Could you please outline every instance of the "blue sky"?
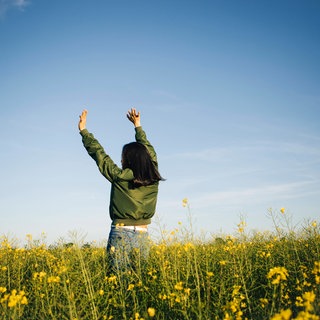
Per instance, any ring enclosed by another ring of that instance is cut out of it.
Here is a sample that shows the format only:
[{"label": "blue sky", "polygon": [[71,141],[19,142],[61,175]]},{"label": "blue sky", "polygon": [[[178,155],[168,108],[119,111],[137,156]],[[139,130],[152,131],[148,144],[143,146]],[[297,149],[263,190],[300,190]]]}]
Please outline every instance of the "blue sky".
[{"label": "blue sky", "polygon": [[99,140],[115,161],[119,164],[122,145],[134,139],[134,130],[124,115],[132,105],[141,111],[143,127],[158,153],[160,172],[167,180],[161,183],[156,216],[150,230],[155,236],[160,225],[168,230],[176,228],[179,221],[188,226],[188,212],[181,202],[184,197],[189,199],[195,232],[215,235],[235,232],[241,216],[246,219],[249,230],[272,230],[272,222],[267,213],[270,207],[277,212],[284,206],[296,226],[307,220],[319,220],[320,174],[320,1],[188,1],[116,1],[110,0],[80,1],[0,0],[0,75],[1,135],[0,234],[23,239],[28,234],[38,237],[45,231],[49,243],[62,237],[68,239],[69,230],[85,234],[87,241],[107,239],[110,223],[108,212],[110,186],[99,173],[94,163],[83,148],[77,128],[78,117],[84,107],[89,110],[87,127]]}]

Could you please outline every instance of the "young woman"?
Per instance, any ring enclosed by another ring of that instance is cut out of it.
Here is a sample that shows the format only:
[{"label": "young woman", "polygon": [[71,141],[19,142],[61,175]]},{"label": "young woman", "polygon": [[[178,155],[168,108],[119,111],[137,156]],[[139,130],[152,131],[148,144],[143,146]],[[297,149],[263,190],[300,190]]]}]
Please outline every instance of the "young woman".
[{"label": "young woman", "polygon": [[80,116],[79,128],[83,144],[89,154],[95,161],[102,175],[112,184],[110,198],[109,212],[112,223],[108,241],[107,250],[111,265],[114,271],[126,268],[131,265],[133,261],[132,254],[138,255],[138,259],[133,260],[140,261],[148,256],[148,241],[149,237],[148,232],[148,227],[155,212],[158,192],[159,181],[163,180],[158,170],[158,164],[155,150],[147,139],[146,135],[141,126],[140,116],[140,112],[136,113],[136,109],[132,108],[127,112],[127,117],[133,124],[135,128],[135,142],[124,145],[122,152],[122,168],[118,167],[104,150],[100,144],[86,128],[87,110],[84,110]]}]

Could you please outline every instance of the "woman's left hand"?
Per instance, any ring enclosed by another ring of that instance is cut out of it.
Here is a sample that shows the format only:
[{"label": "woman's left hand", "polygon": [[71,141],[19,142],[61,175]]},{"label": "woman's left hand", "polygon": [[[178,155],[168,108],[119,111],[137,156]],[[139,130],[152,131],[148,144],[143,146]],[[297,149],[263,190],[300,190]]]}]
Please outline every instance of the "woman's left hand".
[{"label": "woman's left hand", "polygon": [[78,126],[79,130],[82,131],[84,129],[86,129],[86,119],[88,111],[87,110],[83,110],[81,115],[78,117],[80,118]]}]

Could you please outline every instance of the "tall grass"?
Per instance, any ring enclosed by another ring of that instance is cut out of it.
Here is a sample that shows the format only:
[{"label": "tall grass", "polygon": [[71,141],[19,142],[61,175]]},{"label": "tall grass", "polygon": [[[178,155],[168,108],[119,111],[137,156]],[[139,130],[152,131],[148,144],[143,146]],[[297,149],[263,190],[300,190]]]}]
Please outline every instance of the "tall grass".
[{"label": "tall grass", "polygon": [[2,237],[0,252],[0,319],[58,319],[161,319],[320,319],[320,236],[318,223],[314,220],[297,230],[282,227],[281,222],[288,222],[283,212],[273,216],[276,225],[274,232],[256,233],[247,232],[244,220],[239,223],[238,233],[233,236],[214,237],[207,241],[196,239],[192,232],[181,227],[165,234],[162,239],[153,245],[148,261],[120,275],[107,273],[108,267],[104,245],[84,245],[82,240],[67,244],[59,243],[53,246],[47,246],[45,242],[32,240],[31,235],[27,245],[21,249],[12,239]]}]

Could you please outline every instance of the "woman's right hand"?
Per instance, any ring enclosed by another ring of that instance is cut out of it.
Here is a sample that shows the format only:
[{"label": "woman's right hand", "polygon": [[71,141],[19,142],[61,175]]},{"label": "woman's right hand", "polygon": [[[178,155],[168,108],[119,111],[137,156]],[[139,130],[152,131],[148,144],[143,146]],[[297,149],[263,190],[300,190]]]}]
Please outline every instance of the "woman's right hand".
[{"label": "woman's right hand", "polygon": [[133,123],[135,127],[137,127],[141,126],[140,117],[140,112],[137,113],[136,109],[134,108],[130,108],[132,109],[127,112],[127,118]]}]

